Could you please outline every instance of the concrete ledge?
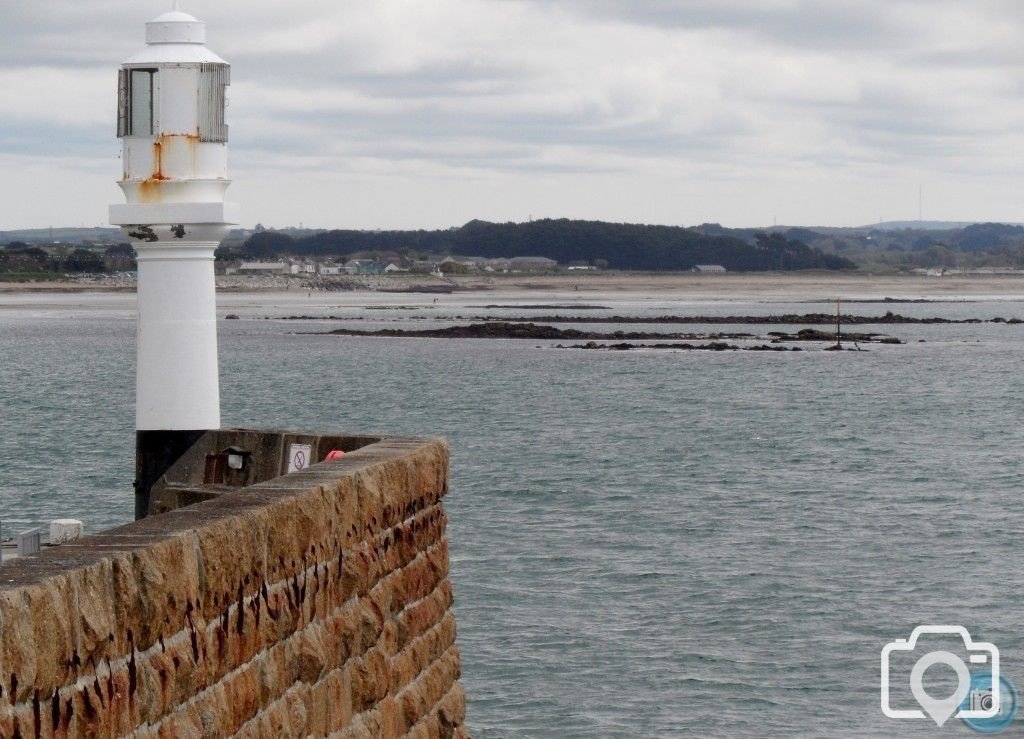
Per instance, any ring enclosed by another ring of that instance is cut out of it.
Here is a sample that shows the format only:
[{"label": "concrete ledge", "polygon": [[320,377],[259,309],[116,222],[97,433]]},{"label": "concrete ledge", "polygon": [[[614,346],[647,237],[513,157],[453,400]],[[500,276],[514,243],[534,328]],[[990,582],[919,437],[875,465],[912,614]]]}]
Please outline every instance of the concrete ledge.
[{"label": "concrete ledge", "polygon": [[[0,572],[0,736],[116,736],[135,732],[139,736],[317,735],[373,727],[376,735],[464,736],[465,699],[460,685],[442,497],[448,490],[449,452],[444,440],[259,432],[234,429],[211,432],[195,452],[219,448],[224,440],[253,441],[260,433],[266,452],[297,439],[319,452],[346,444],[353,447],[344,457],[234,488],[209,489],[210,498],[5,564]],[[176,473],[196,469],[195,460],[183,460]],[[270,455],[253,468],[270,470]]]},{"label": "concrete ledge", "polygon": [[169,224],[239,224],[239,206],[233,203],[215,202],[175,203],[165,203],[131,203],[117,204],[109,206],[109,220],[112,225]]}]

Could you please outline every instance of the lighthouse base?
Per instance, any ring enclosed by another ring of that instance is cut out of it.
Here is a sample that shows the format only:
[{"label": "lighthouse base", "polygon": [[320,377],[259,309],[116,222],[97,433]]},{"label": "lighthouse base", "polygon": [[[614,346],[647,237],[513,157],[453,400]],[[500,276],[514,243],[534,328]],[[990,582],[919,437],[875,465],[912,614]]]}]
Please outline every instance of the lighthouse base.
[{"label": "lighthouse base", "polygon": [[135,513],[136,521],[148,515],[150,507],[150,494],[154,484],[163,478],[169,469],[191,449],[206,434],[208,430],[196,430],[192,431],[137,431],[136,436]]},{"label": "lighthouse base", "polygon": [[375,436],[291,432],[278,430],[218,429],[181,431],[139,431],[136,435],[136,519],[170,511],[290,473],[304,470],[336,453],[331,459],[344,457],[348,453],[380,442],[383,437]]}]

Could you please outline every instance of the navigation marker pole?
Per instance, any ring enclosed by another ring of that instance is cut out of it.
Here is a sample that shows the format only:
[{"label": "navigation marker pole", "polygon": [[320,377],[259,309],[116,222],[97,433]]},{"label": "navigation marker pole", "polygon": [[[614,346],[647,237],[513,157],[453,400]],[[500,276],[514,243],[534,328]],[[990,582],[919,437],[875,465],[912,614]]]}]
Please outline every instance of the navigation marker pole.
[{"label": "navigation marker pole", "polygon": [[841,348],[841,302],[839,298],[837,298],[836,303],[837,306],[836,311],[836,342],[838,347]]}]

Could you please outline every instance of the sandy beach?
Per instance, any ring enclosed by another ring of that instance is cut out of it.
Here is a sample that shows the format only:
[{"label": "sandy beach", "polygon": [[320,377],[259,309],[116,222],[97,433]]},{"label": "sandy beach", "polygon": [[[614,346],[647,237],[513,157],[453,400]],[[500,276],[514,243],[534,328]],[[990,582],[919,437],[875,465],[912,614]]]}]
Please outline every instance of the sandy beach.
[{"label": "sandy beach", "polygon": [[643,292],[657,293],[659,297],[679,296],[705,299],[768,299],[784,301],[833,299],[837,297],[863,300],[892,298],[947,299],[970,298],[1016,299],[1024,297],[1024,275],[975,275],[932,277],[913,275],[879,275],[827,272],[804,272],[800,273],[740,273],[716,275],[685,273],[603,273],[584,275],[512,276],[495,279],[489,287],[494,290],[588,293]]},{"label": "sandy beach", "polygon": [[[435,295],[439,302],[448,302],[452,297],[429,291],[450,288],[463,299],[475,293],[497,299],[504,295],[528,294],[539,299],[591,300],[628,293],[640,293],[663,299],[682,298],[701,299],[790,301],[840,299],[850,300],[915,299],[946,300],[991,300],[1024,299],[1024,275],[949,275],[941,277],[914,275],[877,275],[833,272],[701,274],[683,273],[633,273],[611,272],[592,274],[457,276],[441,279],[408,275],[392,278],[351,278],[326,290],[296,278],[268,285],[259,278],[218,278],[219,305],[249,302],[258,295],[299,302],[317,296],[334,301],[344,300],[345,295],[404,302],[415,295],[418,303]],[[48,293],[134,293],[134,287],[101,281],[0,283],[0,294],[9,299],[19,294],[39,296]]]}]

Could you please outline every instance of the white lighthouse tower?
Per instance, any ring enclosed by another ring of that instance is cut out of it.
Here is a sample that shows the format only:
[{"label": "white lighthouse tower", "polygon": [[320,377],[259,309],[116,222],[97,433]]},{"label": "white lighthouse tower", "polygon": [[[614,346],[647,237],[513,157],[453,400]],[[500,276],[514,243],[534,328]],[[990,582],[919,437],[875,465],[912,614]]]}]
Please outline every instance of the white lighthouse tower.
[{"label": "white lighthouse tower", "polygon": [[176,447],[175,439],[183,433],[220,428],[214,275],[214,250],[237,221],[237,206],[223,202],[227,188],[227,126],[225,122],[226,89],[229,82],[229,64],[205,47],[205,23],[175,9],[146,24],[146,47],[123,63],[119,72],[118,107],[118,136],[122,141],[123,176],[119,183],[128,202],[110,206],[110,222],[121,226],[136,250],[138,266],[138,305],[136,415],[139,454],[158,452],[160,446]]}]

